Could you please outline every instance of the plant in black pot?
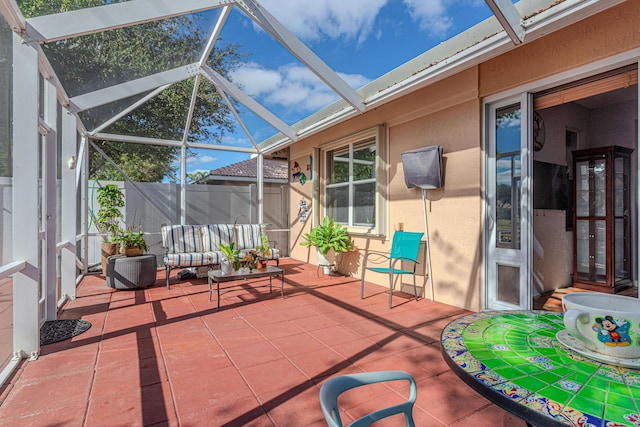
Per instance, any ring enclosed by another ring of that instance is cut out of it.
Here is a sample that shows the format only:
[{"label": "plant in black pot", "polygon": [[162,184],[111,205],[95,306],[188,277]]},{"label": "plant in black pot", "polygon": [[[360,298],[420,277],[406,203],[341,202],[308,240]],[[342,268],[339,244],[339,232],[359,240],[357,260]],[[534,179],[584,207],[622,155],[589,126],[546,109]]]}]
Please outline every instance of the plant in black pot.
[{"label": "plant in black pot", "polygon": [[318,265],[323,267],[325,274],[331,274],[331,266],[335,263],[332,259],[337,255],[354,250],[353,243],[348,233],[348,229],[340,224],[334,222],[333,218],[325,217],[321,223],[311,229],[310,232],[303,235],[304,241],[299,244],[308,248],[312,246],[317,248]]},{"label": "plant in black pot", "polygon": [[108,184],[97,189],[97,199],[99,208],[94,220],[95,225],[99,232],[104,234],[101,246],[102,262],[102,272],[106,273],[106,261],[109,256],[114,255],[118,253],[118,247],[117,238],[122,231],[121,224],[124,218],[121,208],[125,206],[125,200],[124,195],[118,186],[114,184]]}]

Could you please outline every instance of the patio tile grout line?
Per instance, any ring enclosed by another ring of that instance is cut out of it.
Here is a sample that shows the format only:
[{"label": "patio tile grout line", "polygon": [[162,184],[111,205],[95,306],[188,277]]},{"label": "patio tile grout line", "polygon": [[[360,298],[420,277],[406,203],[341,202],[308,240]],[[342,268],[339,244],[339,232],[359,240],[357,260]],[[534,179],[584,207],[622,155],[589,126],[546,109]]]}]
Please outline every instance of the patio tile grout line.
[{"label": "patio tile grout line", "polygon": [[[162,340],[157,331],[158,323],[158,318],[157,318],[153,303],[157,301],[152,299],[150,290],[148,288],[144,290],[145,300],[145,304],[149,304],[150,311],[152,316],[154,333],[158,343],[158,349],[161,355],[161,358],[166,378],[167,385],[171,396],[171,406],[173,409],[178,425],[181,425],[178,409],[176,405],[177,399],[168,369],[166,355],[162,344]],[[166,423],[170,423],[169,416],[168,413]],[[184,291],[182,296],[171,298],[180,298],[185,296]]]},{"label": "patio tile grout line", "polygon": [[[269,340],[253,325],[246,318],[242,317],[243,321],[247,323],[250,327],[266,340],[281,354],[301,372],[307,379],[310,382],[316,386],[318,386],[321,380],[332,374],[338,367],[346,364],[346,367],[355,366],[351,358],[345,358],[321,341],[316,338],[306,330],[304,332],[320,343],[325,347],[331,350],[339,356],[344,358],[344,361],[324,371],[320,374],[310,377],[284,353],[279,349],[271,344]],[[377,315],[371,316],[363,316],[363,320],[370,320],[381,325],[389,328],[393,330],[393,336],[377,341],[370,340],[373,345],[380,345],[384,341],[390,342],[400,337],[407,336],[401,332],[408,327],[395,328],[391,325],[398,325],[394,322],[383,322],[377,319]],[[269,418],[276,425],[277,425],[270,415],[266,408],[269,403],[274,401],[278,398],[273,398],[266,402],[262,402],[258,397],[255,390],[250,385],[240,369],[235,363],[223,346],[223,350],[254,395]],[[318,292],[314,290],[312,291],[307,290],[307,293],[311,293],[314,297],[342,307],[343,303],[342,302],[336,303],[336,299]],[[443,316],[423,323],[418,326],[422,326],[452,317],[455,314],[448,316]],[[436,341],[428,342],[414,336],[410,337],[428,346],[433,347],[431,344]],[[359,355],[364,352],[371,353],[371,345],[368,350],[363,350],[356,354]],[[292,285],[298,289],[302,289],[302,287],[296,283]],[[304,386],[306,382],[293,388],[296,389]],[[431,377],[437,377],[443,373],[435,374]],[[399,394],[397,391],[387,387],[391,391]],[[217,344],[222,345],[216,337]],[[356,357],[360,360],[364,355]],[[421,407],[419,408],[428,413],[430,413]],[[267,307],[271,311],[275,311],[269,307]],[[394,355],[398,353],[393,350]],[[357,311],[363,311],[365,310],[359,309]],[[305,390],[310,388],[305,386]],[[358,314],[362,316],[361,312],[356,314]],[[317,314],[324,315],[322,313]]]},{"label": "patio tile grout line", "polygon": [[110,312],[109,307],[113,301],[113,292],[109,292],[109,299],[107,305],[107,311],[104,316],[99,336],[101,336],[97,344],[97,348],[95,356],[93,363],[93,372],[89,386],[89,394],[86,403],[82,423],[83,427],[87,425],[89,414],[89,408],[93,398],[94,389],[96,374],[97,376],[98,360],[101,352],[103,339],[102,339]]},{"label": "patio tile grout line", "polygon": [[[237,363],[215,333],[211,326],[203,317],[216,314],[217,310],[208,309],[203,305],[201,311],[198,295],[205,294],[209,291],[187,292],[194,289],[177,286],[179,294],[153,292],[148,288],[144,290],[144,303],[151,312],[151,322],[142,322],[133,326],[125,326],[119,330],[110,331],[108,322],[111,318],[119,320],[117,316],[113,317],[117,310],[128,308],[125,298],[114,300],[115,292],[109,292],[106,310],[98,337],[99,341],[93,361],[93,372],[90,378],[89,397],[84,408],[82,425],[89,423],[90,407],[93,400],[99,358],[103,350],[103,342],[132,332],[140,334],[146,326],[149,330],[152,343],[157,342],[157,352],[158,368],[164,372],[169,395],[172,400],[169,404],[173,409],[178,425],[184,425],[178,412],[176,390],[172,383],[167,362],[166,346],[167,340],[163,340],[158,332],[158,327],[177,323],[197,317],[215,343],[220,346],[230,364],[241,377],[257,403],[254,408],[236,416],[233,420],[225,422],[224,426],[232,426],[234,422],[247,421],[255,421],[265,415],[275,427],[279,426],[277,413],[272,414],[273,409],[283,406],[297,395],[307,390],[318,388],[324,379],[347,368],[356,367],[355,362],[373,351],[378,347],[382,347],[404,336],[417,344],[439,351],[438,340],[418,331],[418,329],[435,325],[439,322],[455,318],[467,311],[462,309],[448,315],[438,312],[436,318],[407,326],[394,320],[385,318],[377,299],[372,299],[370,304],[360,308],[355,302],[349,304],[350,299],[342,300],[337,297],[340,293],[336,287],[345,283],[331,283],[329,288],[321,283],[311,287],[302,285],[298,281],[304,277],[298,277],[293,281],[289,275],[286,282],[288,289],[286,295],[307,295],[334,306],[337,310],[327,311],[321,310],[315,311],[313,303],[308,303],[303,299],[300,307],[306,307],[317,314],[306,314],[305,310],[300,312],[300,318],[317,315],[332,318],[331,313],[344,310],[354,314],[353,321],[347,321],[348,316],[336,322],[338,327],[346,328],[372,344],[367,347],[348,356],[343,356],[334,349],[335,345],[330,345],[314,335],[315,330],[299,327],[300,331],[319,343],[322,350],[329,350],[339,356],[341,361],[332,365],[315,375],[307,374],[287,353],[276,346],[268,336],[268,331],[263,328],[264,334],[257,326],[258,318],[252,320],[243,315],[240,309],[250,303],[264,305],[266,313],[283,316],[281,312],[270,305],[271,298],[256,298],[263,294],[259,292],[250,292],[251,288],[243,287],[241,291],[245,291],[254,298],[225,306],[224,310],[230,310],[250,328],[269,344],[280,355],[297,369],[306,380],[292,386],[287,387],[280,391],[265,393],[265,396],[275,396],[263,401],[259,398],[256,390],[250,384],[241,367]],[[159,320],[154,306],[160,306],[161,301],[177,300],[186,296],[191,313],[179,313],[174,317]],[[362,321],[369,321],[382,328],[383,332],[368,336],[362,335],[359,328],[350,328],[349,323]],[[394,317],[408,325],[414,316],[402,318],[402,311],[411,311],[413,306],[389,312]],[[491,406],[491,402],[476,408],[469,414],[446,425],[460,424],[471,416]],[[72,349],[95,342],[95,338],[77,340],[68,347]],[[388,354],[398,356],[404,352],[401,345],[393,345]],[[447,372],[427,371],[431,374],[427,378],[438,378]],[[418,403],[415,405],[436,420],[443,422]],[[172,423],[172,417],[167,414],[166,420],[158,423]],[[291,319],[286,318],[284,323],[296,325]],[[393,393],[401,395],[398,390],[387,387]],[[382,339],[373,339],[381,334],[386,334]],[[400,305],[414,303],[412,299]],[[111,308],[114,303],[119,306],[113,308],[113,314]],[[368,306],[374,311],[366,311]],[[160,378],[159,385],[165,383]],[[138,334],[137,341],[143,338]],[[159,367],[160,359],[163,366]],[[326,288],[328,293],[322,292]],[[427,308],[425,314],[430,313]],[[316,330],[323,330],[324,326]],[[271,363],[267,361],[264,365]]]}]

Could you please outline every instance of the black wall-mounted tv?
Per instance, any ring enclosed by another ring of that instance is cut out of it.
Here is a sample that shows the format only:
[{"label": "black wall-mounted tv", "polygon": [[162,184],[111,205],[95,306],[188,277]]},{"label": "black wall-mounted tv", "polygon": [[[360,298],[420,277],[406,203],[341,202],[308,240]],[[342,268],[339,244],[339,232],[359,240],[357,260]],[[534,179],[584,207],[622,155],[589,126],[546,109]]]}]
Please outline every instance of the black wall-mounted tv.
[{"label": "black wall-mounted tv", "polygon": [[533,161],[533,204],[534,209],[567,210],[570,198],[570,188],[568,176],[568,167],[560,165],[537,161]]}]

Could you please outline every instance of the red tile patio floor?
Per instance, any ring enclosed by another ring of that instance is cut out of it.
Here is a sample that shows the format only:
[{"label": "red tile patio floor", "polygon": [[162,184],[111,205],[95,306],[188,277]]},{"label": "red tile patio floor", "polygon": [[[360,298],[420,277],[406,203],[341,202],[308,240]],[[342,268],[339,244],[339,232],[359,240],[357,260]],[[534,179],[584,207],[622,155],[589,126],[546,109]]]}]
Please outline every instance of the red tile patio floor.
[{"label": "red tile patio floor", "polygon": [[[318,276],[316,267],[286,258],[281,264],[286,269],[285,300],[275,291],[268,293],[268,279],[233,283],[239,286],[222,296],[220,312],[209,301],[206,279],[179,281],[172,271],[170,291],[164,287],[164,272],[159,270],[157,284],[145,290],[115,291],[108,289],[101,275],[86,276],[79,285],[77,298],[67,304],[59,318],[82,318],[93,323],[89,330],[71,340],[43,346],[38,361],[24,362],[0,394],[0,425],[61,426],[325,426],[318,400],[319,387],[327,377],[343,373],[396,369],[408,370],[416,379],[419,393],[414,413],[417,426],[525,426],[523,422],[487,401],[454,376],[441,357],[439,345],[440,330],[450,321],[466,313],[461,309],[421,299],[417,302],[405,294],[394,294],[394,309],[387,309],[388,295],[381,286],[367,285],[365,300],[359,299],[359,281],[355,278]],[[397,386],[379,385],[370,390],[344,395],[345,422],[379,404],[390,404],[406,391]],[[405,425],[398,417],[386,425]]]}]

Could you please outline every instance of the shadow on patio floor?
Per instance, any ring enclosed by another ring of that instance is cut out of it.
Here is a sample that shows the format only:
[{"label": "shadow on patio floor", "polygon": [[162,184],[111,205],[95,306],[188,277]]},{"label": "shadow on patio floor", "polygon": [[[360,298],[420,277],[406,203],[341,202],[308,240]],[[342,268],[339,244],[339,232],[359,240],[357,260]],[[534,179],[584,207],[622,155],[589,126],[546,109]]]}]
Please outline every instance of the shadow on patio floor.
[{"label": "shadow on patio floor", "polygon": [[[78,287],[78,298],[65,305],[61,319],[81,318],[92,323],[90,330],[72,339],[42,347],[42,356],[34,362],[24,362],[0,394],[0,425],[67,425],[294,426],[325,426],[318,399],[319,387],[328,376],[355,372],[396,369],[409,371],[418,383],[418,400],[413,414],[418,426],[525,426],[523,422],[493,405],[465,385],[448,368],[440,355],[439,334],[448,322],[468,312],[461,309],[421,299],[417,302],[407,294],[394,294],[394,309],[387,309],[388,295],[382,287],[368,284],[364,301],[359,299],[359,281],[349,277],[318,277],[316,267],[285,258],[280,264],[285,268],[285,300],[280,299],[279,289],[269,293],[268,279],[231,282],[233,290],[222,295],[220,312],[209,299],[206,278],[180,282],[172,273],[170,291],[164,287],[164,272],[159,269],[156,284],[145,290],[115,291],[107,288],[101,275],[86,276]],[[407,391],[382,385],[363,395],[346,395],[344,422],[380,404],[388,405]]]}]

